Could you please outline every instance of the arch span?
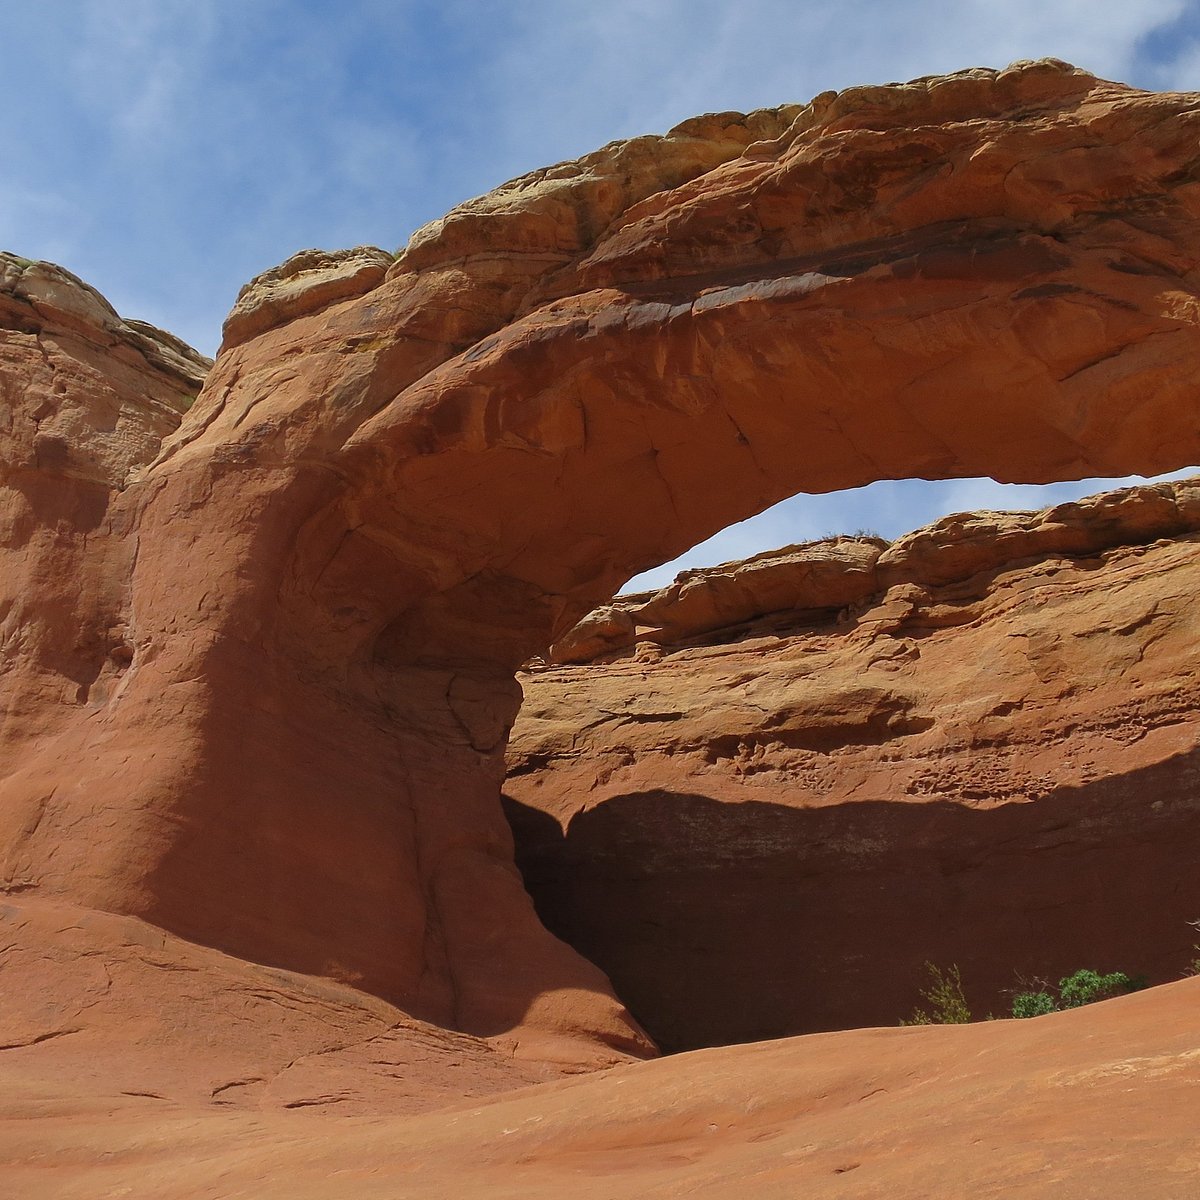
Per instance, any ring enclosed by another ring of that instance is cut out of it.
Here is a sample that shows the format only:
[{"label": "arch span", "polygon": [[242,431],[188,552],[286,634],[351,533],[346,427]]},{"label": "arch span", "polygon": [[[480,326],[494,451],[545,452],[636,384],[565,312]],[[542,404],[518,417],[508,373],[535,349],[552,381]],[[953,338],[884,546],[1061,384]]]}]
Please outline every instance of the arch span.
[{"label": "arch span", "polygon": [[393,264],[366,250],[286,265],[246,289],[200,399],[141,479],[122,494],[116,526],[137,542],[115,604],[134,653],[127,670],[51,743],[27,746],[5,784],[11,860],[34,886],[142,917],[240,956],[350,980],[432,1020],[482,1034],[597,1038],[621,1049],[646,1049],[598,972],[542,930],[522,889],[498,800],[506,736],[519,701],[514,668],[635,573],[786,496],[896,477],[985,475],[1016,482],[1164,471],[1198,460],[1200,96],[1144,94],[1050,61],[821,96],[803,108],[711,116],[513,182],[421,231]]}]

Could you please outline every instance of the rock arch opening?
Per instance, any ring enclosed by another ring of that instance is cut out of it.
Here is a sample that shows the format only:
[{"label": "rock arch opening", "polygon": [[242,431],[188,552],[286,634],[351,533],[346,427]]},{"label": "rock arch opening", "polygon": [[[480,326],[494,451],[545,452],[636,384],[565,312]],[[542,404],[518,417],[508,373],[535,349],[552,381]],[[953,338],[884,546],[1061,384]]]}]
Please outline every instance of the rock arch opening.
[{"label": "rock arch opening", "polygon": [[915,1007],[927,962],[960,967],[976,1017],[1007,1014],[1020,978],[1056,981],[1087,963],[1121,964],[1155,984],[1176,979],[1195,956],[1189,913],[1200,904],[1188,865],[1198,846],[1195,731],[1190,725],[1195,630],[1188,601],[1200,537],[1200,479],[1141,485],[1032,513],[958,515],[898,539],[838,538],[687,573],[659,592],[620,598],[588,618],[520,676],[527,700],[512,733],[504,801],[525,880],[545,924],[603,968],[634,1013],[665,1051],[896,1022]]},{"label": "rock arch opening", "polygon": [[818,495],[797,495],[743,521],[732,524],[670,561],[632,578],[618,592],[621,597],[669,586],[680,572],[736,562],[786,546],[807,543],[834,536],[877,535],[890,541],[954,513],[1035,511],[1107,491],[1143,483],[1181,479],[1200,472],[1200,464],[1155,476],[1066,480],[1042,485],[1000,484],[988,478],[945,480],[906,479],[877,481],[859,488]]}]

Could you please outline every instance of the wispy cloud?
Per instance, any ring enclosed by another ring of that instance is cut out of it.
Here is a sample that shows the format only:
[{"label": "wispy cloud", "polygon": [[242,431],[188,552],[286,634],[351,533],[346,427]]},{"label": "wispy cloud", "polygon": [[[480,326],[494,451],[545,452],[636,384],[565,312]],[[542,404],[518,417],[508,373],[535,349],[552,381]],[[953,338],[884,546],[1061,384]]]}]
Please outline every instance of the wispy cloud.
[{"label": "wispy cloud", "polygon": [[140,153],[159,152],[167,140],[176,140],[189,125],[188,99],[208,83],[209,66],[219,28],[213,8],[180,0],[125,0],[118,20],[112,5],[101,0],[82,4],[68,42],[66,60],[77,100],[86,107],[94,125],[104,131],[114,145],[134,146]]},{"label": "wispy cloud", "polygon": [[[768,0],[731,6],[723,0],[615,0],[602,6],[527,0],[488,22],[490,51],[481,68],[493,105],[485,119],[498,129],[500,143],[515,150],[539,143],[544,155],[523,165],[534,166],[550,152],[575,153],[608,138],[662,129],[698,111],[745,109],[807,99],[821,90],[899,79],[981,65],[1001,66],[1017,58],[1057,56],[1111,77],[1149,82],[1150,65],[1139,50],[1148,35],[1187,16],[1189,0],[1139,0],[1137,4],[1099,5],[1090,0],[945,0],[916,4],[866,0],[847,0],[836,6],[812,0]],[[477,6],[460,3],[451,10],[464,14]]]}]

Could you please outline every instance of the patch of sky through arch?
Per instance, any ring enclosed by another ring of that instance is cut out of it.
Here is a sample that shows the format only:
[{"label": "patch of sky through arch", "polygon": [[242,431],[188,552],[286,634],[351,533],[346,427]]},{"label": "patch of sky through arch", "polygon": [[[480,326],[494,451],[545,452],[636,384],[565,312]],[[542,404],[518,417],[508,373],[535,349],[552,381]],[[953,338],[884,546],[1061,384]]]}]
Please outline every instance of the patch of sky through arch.
[{"label": "patch of sky through arch", "polygon": [[[1036,510],[1108,490],[1148,482],[1145,476],[1131,476],[1114,479],[1094,478],[1040,485],[1003,484],[987,478],[928,481],[921,479],[883,480],[858,488],[817,495],[801,494],[779,503],[749,519],[729,526],[670,562],[636,576],[620,590],[624,595],[668,586],[680,571],[738,560],[769,549],[815,540],[834,534],[870,532],[891,540],[951,513],[986,510],[1001,511]],[[1200,467],[1192,467],[1153,477],[1151,481],[1179,479],[1200,473]]]}]

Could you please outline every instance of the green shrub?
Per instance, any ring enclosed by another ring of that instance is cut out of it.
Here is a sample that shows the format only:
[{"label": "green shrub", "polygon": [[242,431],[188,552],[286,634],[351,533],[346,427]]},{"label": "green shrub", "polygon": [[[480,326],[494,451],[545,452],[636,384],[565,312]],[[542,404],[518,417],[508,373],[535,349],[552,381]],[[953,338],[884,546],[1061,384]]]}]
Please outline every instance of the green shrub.
[{"label": "green shrub", "polygon": [[[1059,981],[1058,987],[1054,988],[1044,980],[1017,976],[1024,989],[1013,996],[1011,1013],[1013,1018],[1024,1019],[1070,1009],[1139,990],[1146,986],[1146,980],[1120,971],[1103,974],[1091,969],[1081,969]],[[964,993],[960,971],[956,964],[944,970],[927,961],[924,965],[930,982],[919,992],[926,1006],[916,1008],[908,1019],[900,1021],[901,1026],[970,1023],[972,1015]],[[1193,974],[1200,974],[1200,956],[1193,963]]]},{"label": "green shrub", "polygon": [[1145,984],[1119,971],[1102,975],[1092,969],[1082,969],[1060,981],[1059,988],[1060,997],[1059,1004],[1062,1009],[1074,1008],[1138,990]]},{"label": "green shrub", "polygon": [[1012,1017],[1017,1018],[1029,1018],[1042,1015],[1056,1011],[1057,1007],[1053,996],[1045,991],[1019,993],[1014,997],[1012,1005]]},{"label": "green shrub", "polygon": [[1134,978],[1123,972],[1101,974],[1091,969],[1081,969],[1059,981],[1057,998],[1043,981],[1040,990],[1023,991],[1014,996],[1011,1015],[1015,1018],[1027,1018],[1078,1007],[1138,990],[1146,985],[1144,980]]},{"label": "green shrub", "polygon": [[919,993],[929,1006],[928,1010],[917,1008],[908,1020],[900,1021],[901,1025],[959,1024],[971,1022],[971,1013],[964,996],[960,972],[957,965],[952,965],[945,971],[927,961],[925,967],[930,979],[929,985]]}]

